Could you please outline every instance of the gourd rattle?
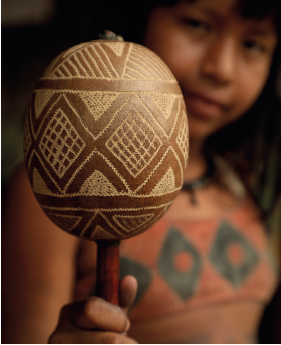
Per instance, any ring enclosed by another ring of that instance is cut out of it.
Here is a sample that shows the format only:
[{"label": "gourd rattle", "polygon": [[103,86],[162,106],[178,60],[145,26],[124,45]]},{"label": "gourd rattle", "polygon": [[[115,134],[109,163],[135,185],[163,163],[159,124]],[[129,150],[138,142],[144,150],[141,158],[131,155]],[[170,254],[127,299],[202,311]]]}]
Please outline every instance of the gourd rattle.
[{"label": "gourd rattle", "polygon": [[140,234],[148,229],[162,217],[181,189],[188,156],[188,130],[186,109],[180,87],[170,71],[164,63],[155,53],[140,45],[124,41],[119,37],[108,31],[102,39],[80,44],[65,51],[55,58],[47,68],[34,89],[25,120],[24,151],[27,172],[35,196],[46,215],[59,227],[70,234],[86,239],[96,241],[98,245],[97,284],[97,295],[118,305],[118,286],[119,280],[118,245],[119,241]]}]

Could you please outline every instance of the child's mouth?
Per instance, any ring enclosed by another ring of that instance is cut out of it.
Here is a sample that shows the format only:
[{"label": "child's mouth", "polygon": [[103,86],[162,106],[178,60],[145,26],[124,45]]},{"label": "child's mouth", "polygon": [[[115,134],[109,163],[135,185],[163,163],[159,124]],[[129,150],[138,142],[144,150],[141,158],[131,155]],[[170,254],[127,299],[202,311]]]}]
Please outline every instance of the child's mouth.
[{"label": "child's mouth", "polygon": [[188,113],[190,113],[195,116],[206,120],[220,116],[225,109],[226,107],[223,103],[213,98],[204,95],[187,92],[188,93],[184,93],[184,97]]}]

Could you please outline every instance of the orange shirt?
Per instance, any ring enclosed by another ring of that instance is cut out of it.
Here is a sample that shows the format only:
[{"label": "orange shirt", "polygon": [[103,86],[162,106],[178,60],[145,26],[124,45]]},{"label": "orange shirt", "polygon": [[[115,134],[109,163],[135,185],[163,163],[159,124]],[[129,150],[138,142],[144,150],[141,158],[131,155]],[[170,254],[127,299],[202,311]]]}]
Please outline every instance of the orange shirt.
[{"label": "orange shirt", "polygon": [[132,322],[147,321],[192,308],[201,308],[210,304],[239,300],[256,300],[266,304],[271,298],[277,283],[276,271],[269,251],[266,234],[258,216],[249,202],[244,201],[241,207],[221,219],[209,219],[197,221],[192,221],[169,219],[168,215],[164,216],[161,220],[148,231],[138,236],[122,241],[120,247],[120,271],[121,277],[128,274],[134,275],[138,281],[138,294],[129,315]]}]

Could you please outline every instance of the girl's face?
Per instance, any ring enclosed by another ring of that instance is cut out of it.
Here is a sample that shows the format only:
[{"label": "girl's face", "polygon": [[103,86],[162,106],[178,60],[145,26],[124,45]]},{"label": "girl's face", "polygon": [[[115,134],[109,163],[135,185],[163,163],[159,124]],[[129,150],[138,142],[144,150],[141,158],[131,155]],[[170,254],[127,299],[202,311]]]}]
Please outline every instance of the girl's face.
[{"label": "girl's face", "polygon": [[171,7],[158,7],[153,10],[149,18],[146,32],[143,44],[158,54],[169,67],[180,85],[185,99],[189,120],[190,140],[204,140],[211,134],[220,129],[244,114],[254,103],[263,89],[268,76],[273,55],[277,42],[277,36],[270,18],[262,20],[244,19],[234,10],[235,0],[194,0],[180,3]]}]

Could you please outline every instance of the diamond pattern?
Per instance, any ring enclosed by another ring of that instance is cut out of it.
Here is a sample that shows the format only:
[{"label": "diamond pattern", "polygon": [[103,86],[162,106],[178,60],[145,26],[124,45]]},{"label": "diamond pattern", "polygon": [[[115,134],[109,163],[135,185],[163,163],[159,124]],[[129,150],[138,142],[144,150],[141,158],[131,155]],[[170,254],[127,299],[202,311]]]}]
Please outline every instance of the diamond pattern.
[{"label": "diamond pattern", "polygon": [[[166,238],[162,248],[158,264],[158,268],[159,272],[168,284],[173,290],[176,293],[180,296],[183,301],[191,297],[196,291],[197,284],[201,271],[201,267],[202,265],[200,256],[197,250],[180,232],[173,228],[171,228]],[[191,258],[192,263],[190,268],[188,270],[184,271],[178,268],[175,260],[180,254],[186,255]]]},{"label": "diamond pattern", "polygon": [[154,130],[144,118],[138,110],[134,109],[127,117],[108,140],[105,145],[110,152],[124,165],[129,173],[134,177],[135,177],[148,166],[157,153],[162,144],[162,141]]},{"label": "diamond pattern", "polygon": [[[245,239],[239,231],[235,229],[232,225],[225,221],[221,225],[218,231],[214,244],[210,253],[210,259],[218,271],[230,282],[236,287],[239,287],[252,271],[259,261],[259,257],[257,252],[250,242]],[[230,251],[234,246],[240,248],[240,254],[239,263],[232,261],[229,255]],[[241,258],[241,253],[242,255],[242,261]]]},{"label": "diamond pattern", "polygon": [[77,132],[67,117],[60,108],[55,114],[49,123],[44,133],[40,142],[39,147],[44,157],[51,166],[56,174],[61,178],[63,177],[65,173],[71,165],[75,161],[82,151],[86,145]]}]

